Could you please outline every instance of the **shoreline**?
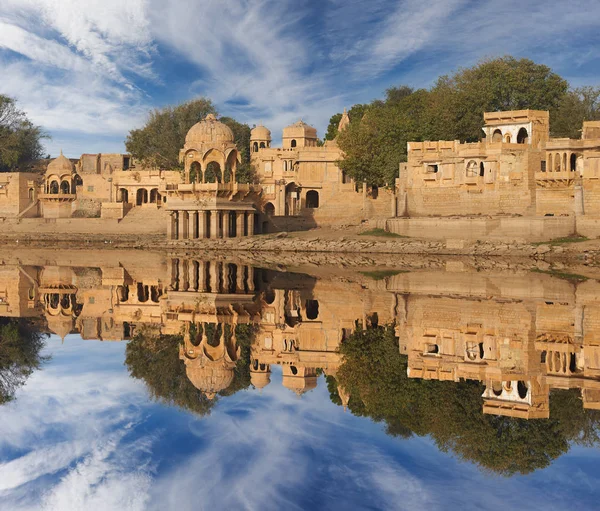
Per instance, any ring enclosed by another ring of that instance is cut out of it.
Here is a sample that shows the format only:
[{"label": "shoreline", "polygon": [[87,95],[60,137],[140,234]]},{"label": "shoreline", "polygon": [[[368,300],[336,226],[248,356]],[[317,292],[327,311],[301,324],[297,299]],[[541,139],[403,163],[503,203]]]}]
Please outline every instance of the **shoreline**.
[{"label": "shoreline", "polygon": [[600,258],[600,240],[570,241],[554,241],[530,243],[520,241],[486,240],[440,240],[404,237],[361,235],[356,232],[337,230],[314,229],[310,231],[274,233],[241,238],[168,241],[164,233],[116,234],[48,233],[0,233],[0,243],[7,248],[22,247],[43,248],[59,250],[70,249],[112,249],[161,250],[175,253],[185,251],[225,251],[229,252],[339,254],[417,255],[522,258],[552,260],[576,260],[579,264],[586,262],[591,265]]}]

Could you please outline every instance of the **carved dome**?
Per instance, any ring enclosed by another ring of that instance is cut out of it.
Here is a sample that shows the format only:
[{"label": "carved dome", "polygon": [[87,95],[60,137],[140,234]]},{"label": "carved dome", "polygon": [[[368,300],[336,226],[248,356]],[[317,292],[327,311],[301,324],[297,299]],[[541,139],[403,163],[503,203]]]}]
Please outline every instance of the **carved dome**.
[{"label": "carved dome", "polygon": [[227,144],[234,143],[234,135],[231,129],[223,123],[217,120],[214,114],[209,114],[205,119],[195,124],[188,132],[186,136],[186,145],[194,145]]},{"label": "carved dome", "polygon": [[186,365],[186,374],[191,383],[199,390],[205,393],[211,399],[219,392],[228,388],[234,380],[234,373],[233,369],[223,367],[222,362],[214,363],[208,363],[204,366],[188,362]]},{"label": "carved dome", "polygon": [[46,171],[50,174],[63,174],[68,173],[70,174],[74,172],[74,166],[72,162],[62,154],[62,150],[60,155],[49,163]]},{"label": "carved dome", "polygon": [[253,386],[258,389],[261,389],[267,386],[270,382],[270,372],[253,372],[251,371],[250,375],[250,379]]},{"label": "carved dome", "polygon": [[251,130],[251,140],[262,140],[271,141],[271,133],[269,129],[260,124]]},{"label": "carved dome", "polygon": [[50,331],[58,335],[63,341],[67,335],[70,334],[73,329],[73,321],[72,317],[59,315],[57,316],[51,316],[47,318],[48,327]]}]

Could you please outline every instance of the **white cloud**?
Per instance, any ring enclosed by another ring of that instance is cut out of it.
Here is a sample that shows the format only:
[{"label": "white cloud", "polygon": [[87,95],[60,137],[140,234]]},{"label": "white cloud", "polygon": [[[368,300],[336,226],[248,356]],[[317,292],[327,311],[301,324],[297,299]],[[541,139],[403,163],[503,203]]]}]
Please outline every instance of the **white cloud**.
[{"label": "white cloud", "polygon": [[[15,95],[34,120],[51,131],[88,134],[87,141],[98,135],[124,138],[128,130],[143,123],[145,111],[157,103],[157,94],[176,103],[199,93],[211,97],[222,113],[250,123],[261,121],[271,128],[276,142],[283,127],[301,117],[323,132],[331,115],[343,107],[380,97],[385,87],[403,82],[417,86],[430,84],[438,75],[474,63],[482,57],[511,53],[544,61],[579,84],[586,82],[580,75],[598,77],[598,72],[581,72],[600,58],[593,38],[600,13],[600,3],[592,0],[575,0],[569,3],[551,0],[540,5],[513,0],[474,3],[463,0],[435,0],[425,3],[415,0],[325,0],[316,5],[283,0],[4,0],[0,7],[0,92]],[[168,62],[168,74],[160,68],[171,55],[178,59],[175,67]],[[122,150],[118,143],[105,150]],[[79,152],[88,151],[82,139]]]},{"label": "white cloud", "polygon": [[[154,471],[150,453],[157,439],[156,432],[138,435],[132,440],[127,437],[145,418],[138,403],[147,399],[143,384],[129,378],[125,371],[115,371],[114,367],[122,368],[123,347],[88,342],[85,346],[70,337],[71,346],[65,345],[55,351],[56,359],[42,370],[34,373],[15,401],[1,408],[0,450],[24,453],[0,465],[0,499],[8,509],[80,510],[99,509],[107,510],[144,509]],[[94,357],[97,367],[77,362],[77,352]],[[104,353],[95,354],[100,344]]]}]

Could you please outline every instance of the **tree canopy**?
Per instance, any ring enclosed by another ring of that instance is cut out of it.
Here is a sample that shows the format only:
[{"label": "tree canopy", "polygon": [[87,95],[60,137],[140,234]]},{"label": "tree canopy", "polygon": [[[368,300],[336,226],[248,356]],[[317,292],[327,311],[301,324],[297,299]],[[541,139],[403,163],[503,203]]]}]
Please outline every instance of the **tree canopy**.
[{"label": "tree canopy", "polygon": [[[482,138],[483,112],[526,109],[549,110],[551,117],[551,135],[559,137],[578,137],[583,120],[594,120],[600,118],[600,88],[588,87],[570,89],[567,81],[555,73],[550,68],[527,59],[508,57],[485,60],[470,68],[459,69],[455,74],[440,77],[431,88],[414,90],[406,86],[393,87],[387,90],[385,98],[366,105],[359,105],[358,122],[350,110],[350,125],[338,138],[338,144],[345,154],[339,165],[346,174],[358,181],[380,186],[393,183],[398,174],[398,165],[407,158],[407,142],[430,140],[458,140],[472,142]],[[341,113],[331,118],[326,138],[335,137]]]},{"label": "tree canopy", "polygon": [[41,333],[32,325],[23,319],[0,318],[0,405],[12,400],[18,388],[23,386],[33,371],[39,369],[41,365],[48,358],[41,355],[41,351],[45,344],[45,335]]},{"label": "tree canopy", "polygon": [[[144,328],[136,333],[133,339],[127,344],[125,364],[131,376],[144,381],[152,398],[169,405],[174,405],[202,416],[209,414],[216,401],[208,399],[205,394],[196,388],[187,377],[184,362],[179,359],[179,347],[183,342],[183,335],[163,335],[152,329]],[[240,390],[246,388],[250,385],[250,347],[254,334],[253,328],[245,325],[237,325],[236,330],[236,336],[241,353],[234,370],[234,379],[229,388],[222,391],[219,395],[224,396],[231,395]]]},{"label": "tree canopy", "polygon": [[[349,409],[354,415],[365,416],[385,423],[389,434],[404,437],[429,435],[443,452],[450,451],[462,459],[470,461],[484,469],[508,476],[518,473],[528,473],[547,466],[555,459],[568,451],[570,442],[592,445],[597,443],[600,430],[600,412],[592,410],[584,410],[574,391],[559,391],[551,394],[551,415],[549,419],[527,420],[484,414],[482,395],[484,388],[481,383],[472,381],[450,382],[407,378],[407,356],[400,354],[397,341],[392,327],[378,327],[365,330],[358,330],[342,344],[343,363],[338,372],[338,380],[350,394]],[[336,384],[328,381],[329,391],[333,397]],[[339,405],[339,399],[334,397],[333,402]]]},{"label": "tree canopy", "polygon": [[[125,142],[126,150],[136,159],[146,165],[168,169],[178,169],[182,167],[179,161],[179,151],[184,145],[186,136],[190,128],[211,113],[216,115],[217,111],[210,99],[202,97],[174,106],[169,106],[159,109],[152,110],[144,127],[130,131]],[[253,169],[250,163],[250,127],[229,117],[223,117],[219,120],[229,126],[234,134],[234,140],[238,148],[242,161],[238,168],[237,177],[238,182],[252,182],[255,178]]]},{"label": "tree canopy", "polygon": [[8,96],[0,94],[0,172],[17,171],[25,170],[27,164],[44,157],[44,150],[42,140],[49,137],[39,126],[35,126],[27,117],[25,113],[18,108],[16,100]]}]

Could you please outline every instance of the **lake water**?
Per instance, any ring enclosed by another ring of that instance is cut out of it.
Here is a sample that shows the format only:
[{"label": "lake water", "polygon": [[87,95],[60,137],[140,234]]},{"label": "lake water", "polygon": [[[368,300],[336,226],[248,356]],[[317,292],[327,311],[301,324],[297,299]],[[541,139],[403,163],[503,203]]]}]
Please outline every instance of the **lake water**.
[{"label": "lake water", "polygon": [[3,256],[0,277],[0,509],[118,510],[259,509],[598,509],[600,492],[600,284],[593,275],[517,262],[406,259],[396,265],[341,256],[318,262],[302,259],[262,261],[233,257],[177,256],[137,252],[49,252],[30,250]]}]

